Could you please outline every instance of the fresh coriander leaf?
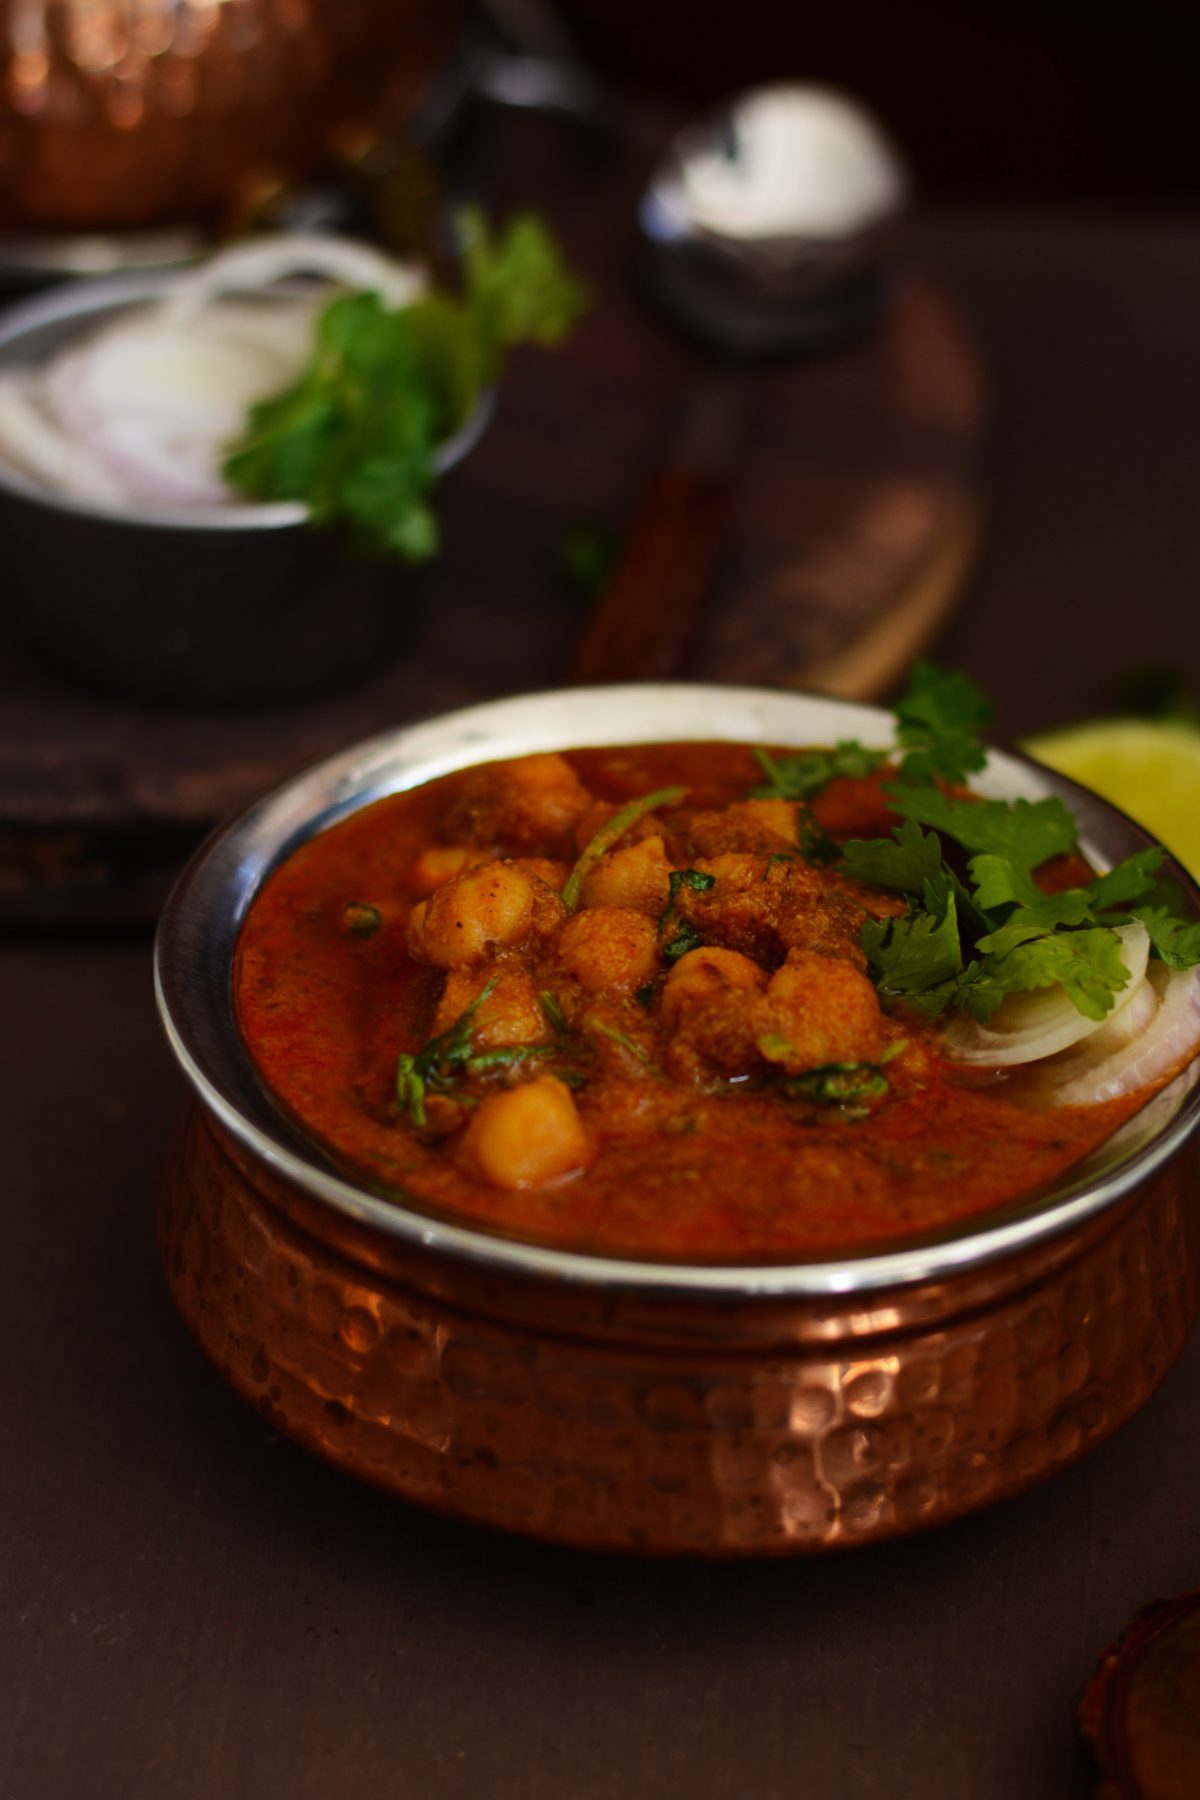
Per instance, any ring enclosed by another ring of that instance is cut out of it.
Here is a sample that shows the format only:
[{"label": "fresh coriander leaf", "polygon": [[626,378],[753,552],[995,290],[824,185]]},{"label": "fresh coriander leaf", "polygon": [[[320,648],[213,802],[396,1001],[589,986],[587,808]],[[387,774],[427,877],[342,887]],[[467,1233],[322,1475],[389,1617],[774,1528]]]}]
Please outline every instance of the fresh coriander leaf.
[{"label": "fresh coriander leaf", "polygon": [[655,990],[653,980],[634,991],[633,999],[644,1008],[649,1008],[653,1002]]},{"label": "fresh coriander leaf", "polygon": [[1101,1022],[1112,1008],[1114,998],[1127,984],[1130,976],[1122,960],[1120,939],[1107,926],[1050,933],[1013,948],[1005,954],[988,956],[976,990],[983,995],[1030,991],[1061,984],[1082,1014]]},{"label": "fresh coriander leaf", "polygon": [[992,799],[956,799],[935,788],[910,788],[893,783],[887,790],[889,806],[906,819],[914,820],[948,836],[969,851],[993,853],[1030,872],[1051,857],[1071,851],[1077,842],[1077,825],[1063,803],[1056,796],[1035,802],[1019,799],[1011,803]]},{"label": "fresh coriander leaf", "polygon": [[1133,854],[1089,884],[1088,890],[1094,912],[1149,896],[1156,887],[1156,873],[1166,853],[1161,846],[1154,846]]},{"label": "fresh coriander leaf", "polygon": [[1155,955],[1170,968],[1178,970],[1189,968],[1200,962],[1200,922],[1187,923],[1171,914],[1164,908],[1146,905],[1132,908],[1130,917],[1141,921],[1148,933]]},{"label": "fresh coriander leaf", "polygon": [[516,215],[497,238],[479,209],[468,209],[459,215],[459,235],[464,239],[463,262],[466,290],[485,337],[490,338],[496,350],[525,341],[551,346],[560,342],[586,303],[586,288],[565,264],[545,224],[533,212]]},{"label": "fresh coriander leaf", "polygon": [[[912,910],[906,917],[885,921],[866,920],[860,938],[881,995],[912,1000],[919,996],[931,996],[961,973],[963,964],[954,893],[949,891],[942,914]],[[949,997],[948,993],[935,1008],[939,1011]]]},{"label": "fresh coriander leaf", "polygon": [[833,1063],[819,1067],[788,1079],[785,1085],[788,1094],[821,1104],[840,1105],[855,1105],[881,1097],[889,1092],[889,1083],[878,1066],[870,1063]]},{"label": "fresh coriander leaf", "polygon": [[675,905],[680,888],[684,886],[695,892],[708,892],[716,885],[716,876],[691,868],[681,870],[672,870],[668,877],[668,901],[659,920],[660,924],[667,918]]},{"label": "fresh coriander leaf", "polygon": [[942,780],[953,785],[964,781],[968,773],[985,767],[986,754],[976,739],[993,718],[993,707],[965,674],[942,670],[923,660],[915,665],[907,689],[896,704],[898,745],[903,752],[899,776],[908,785]]},{"label": "fresh coriander leaf", "polygon": [[848,740],[837,743],[832,751],[813,749],[777,760],[765,749],[755,748],[754,755],[767,779],[766,784],[753,790],[753,797],[805,800],[819,792],[837,777],[861,778],[874,772],[886,759],[886,752],[871,750],[855,741]]},{"label": "fresh coriander leaf", "polygon": [[663,949],[663,955],[667,962],[673,964],[686,954],[702,946],[703,940],[690,922],[684,921],[679,924],[678,929]]},{"label": "fresh coriander leaf", "polygon": [[456,1071],[469,1063],[472,1055],[472,1025],[476,1014],[495,988],[497,980],[494,976],[448,1029],[427,1041],[418,1053],[403,1053],[398,1057],[396,1073],[396,1096],[399,1107],[408,1113],[414,1124],[422,1128],[426,1122],[424,1101],[428,1090],[444,1091],[452,1084]]},{"label": "fresh coriander leaf", "polygon": [[545,227],[530,214],[515,219],[497,236],[475,214],[465,223],[464,294],[432,293],[392,311],[373,293],[342,295],[325,307],[316,322],[311,362],[289,389],[252,407],[240,438],[228,448],[223,473],[232,488],[254,500],[302,500],[314,524],[343,524],[360,552],[420,563],[435,555],[440,537],[428,498],[435,481],[437,448],[467,418],[483,390],[497,379],[506,347],[524,341],[551,344],[560,340],[583,305],[583,289],[564,264]]},{"label": "fresh coriander leaf", "polygon": [[926,881],[942,869],[942,847],[936,835],[922,832],[918,824],[910,820],[893,832],[891,839],[850,840],[843,847],[842,856],[848,873],[860,881],[914,895],[921,895]]},{"label": "fresh coriander leaf", "polygon": [[346,904],[342,913],[342,925],[349,935],[358,938],[367,938],[373,936],[381,928],[382,916],[378,908],[363,902],[353,901]]},{"label": "fresh coriander leaf", "polygon": [[819,824],[807,807],[801,805],[799,809],[798,831],[800,852],[805,862],[815,866],[825,866],[837,861],[842,853],[837,844]]}]

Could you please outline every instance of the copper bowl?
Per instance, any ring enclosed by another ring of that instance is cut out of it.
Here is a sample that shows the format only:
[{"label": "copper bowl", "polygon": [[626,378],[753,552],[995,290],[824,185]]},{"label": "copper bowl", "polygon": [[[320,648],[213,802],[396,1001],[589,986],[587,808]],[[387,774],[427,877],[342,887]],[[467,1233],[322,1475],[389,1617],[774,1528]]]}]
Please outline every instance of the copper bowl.
[{"label": "copper bowl", "polygon": [[[487,705],[380,737],[326,761],[265,799],[217,835],[187,870],[164,912],[155,957],[165,1031],[195,1093],[169,1158],[160,1225],[168,1280],[186,1323],[228,1380],[281,1430],[364,1479],[442,1511],[572,1545],[645,1552],[744,1555],[818,1550],[926,1527],[1025,1488],[1098,1444],[1143,1403],[1178,1353],[1197,1312],[1200,1224],[1197,1202],[1197,1064],[1053,1188],[919,1239],[799,1264],[695,1266],[574,1254],[465,1227],[373,1196],[282,1115],[255,1077],[233,1020],[230,968],[240,924],[260,883],[298,843],[372,800],[474,762],[563,746],[714,738],[772,743],[890,742],[890,718],[875,709],[767,690],[652,685],[546,694]],[[1090,794],[1020,758],[994,754],[980,787],[1002,795],[1062,793],[1081,822],[1085,850],[1103,866],[1149,841],[1136,825]]]},{"label": "copper bowl", "polygon": [[454,43],[463,9],[456,0],[166,0],[0,0],[0,225],[5,231],[72,232],[127,231],[193,221],[227,221],[283,183],[305,179],[319,166],[336,136],[411,115]]}]

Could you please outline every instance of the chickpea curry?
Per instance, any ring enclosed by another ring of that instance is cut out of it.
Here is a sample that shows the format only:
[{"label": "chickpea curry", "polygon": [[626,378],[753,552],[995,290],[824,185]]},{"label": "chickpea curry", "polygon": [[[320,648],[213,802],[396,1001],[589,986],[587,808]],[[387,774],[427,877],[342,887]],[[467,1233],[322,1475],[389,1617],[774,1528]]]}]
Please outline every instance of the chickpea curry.
[{"label": "chickpea curry", "polygon": [[[1031,1105],[1003,1071],[950,1057],[937,1009],[901,985],[899,933],[931,942],[944,927],[913,925],[911,890],[847,846],[886,834],[907,855],[881,756],[832,759],[802,800],[761,779],[771,754],[727,743],[587,749],[477,766],[372,804],[304,844],[266,881],[245,921],[234,976],[239,1028],[265,1083],[314,1139],[404,1204],[517,1237],[585,1251],[693,1261],[789,1258],[897,1241],[1038,1188],[1103,1139],[1146,1098],[1145,1085],[1084,1105]],[[1081,892],[1088,867],[1065,853],[1043,859],[1036,896]],[[970,975],[962,958],[951,980],[979,988],[989,975]]]}]

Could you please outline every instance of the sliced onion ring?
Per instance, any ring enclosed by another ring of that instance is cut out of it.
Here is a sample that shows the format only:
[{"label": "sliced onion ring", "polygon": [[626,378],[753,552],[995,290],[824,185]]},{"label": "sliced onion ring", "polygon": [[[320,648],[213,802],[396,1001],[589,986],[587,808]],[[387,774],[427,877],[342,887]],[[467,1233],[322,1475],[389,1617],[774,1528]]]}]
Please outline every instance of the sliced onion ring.
[{"label": "sliced onion ring", "polygon": [[350,289],[375,291],[392,307],[410,304],[424,288],[424,278],[417,266],[401,263],[367,245],[330,235],[283,233],[238,244],[216,256],[175,284],[161,311],[162,322],[173,328],[196,318],[218,295],[257,292],[289,276],[317,275]]},{"label": "sliced onion ring", "polygon": [[1082,1014],[1061,984],[1026,994],[1010,994],[986,1024],[963,1013],[950,1024],[942,1038],[942,1052],[949,1061],[973,1066],[1001,1068],[1037,1061],[1066,1049],[1113,1023],[1133,1000],[1146,975],[1150,944],[1146,928],[1138,921],[1115,929],[1129,978],[1115,998],[1112,1010],[1100,1021]]},{"label": "sliced onion ring", "polygon": [[1117,1098],[1153,1084],[1184,1066],[1200,1045],[1200,965],[1176,972],[1159,963],[1152,964],[1145,982],[1157,1001],[1152,1015],[1144,1028],[1121,1043],[1110,1040],[1110,1053],[1094,1058],[1089,1054],[1100,1042],[1100,1033],[1076,1049],[1052,1058],[1023,1074],[1021,1098],[1040,1106],[1090,1105]]}]

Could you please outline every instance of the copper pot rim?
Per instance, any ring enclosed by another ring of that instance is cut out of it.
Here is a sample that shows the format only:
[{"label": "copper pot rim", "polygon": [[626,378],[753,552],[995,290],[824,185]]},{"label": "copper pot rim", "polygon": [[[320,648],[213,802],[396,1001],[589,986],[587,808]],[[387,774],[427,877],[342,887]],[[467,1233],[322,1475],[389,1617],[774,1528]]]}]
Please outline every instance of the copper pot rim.
[{"label": "copper pot rim", "polygon": [[[544,749],[687,740],[805,744],[853,735],[877,745],[891,742],[891,715],[881,709],[804,692],[685,683],[641,683],[524,694],[396,728],[333,754],[275,788],[215,832],[189,861],[167,901],[155,936],[154,977],[157,1008],[170,1047],[200,1103],[254,1156],[332,1213],[381,1235],[394,1250],[405,1246],[507,1276],[695,1300],[852,1298],[952,1278],[1080,1229],[1142,1185],[1177,1152],[1200,1120],[1200,1061],[1196,1061],[1091,1156],[1055,1184],[894,1247],[841,1251],[803,1262],[681,1263],[562,1249],[473,1227],[379,1194],[358,1182],[286,1115],[256,1075],[237,1028],[232,1005],[233,954],[242,921],[263,880],[301,843],[379,798],[471,764]],[[1081,824],[1081,847],[1102,867],[1154,841],[1140,826],[1089,790],[1014,751],[991,751],[979,788],[996,794],[1063,797]],[[1168,853],[1163,868],[1200,912],[1200,888]]]}]

